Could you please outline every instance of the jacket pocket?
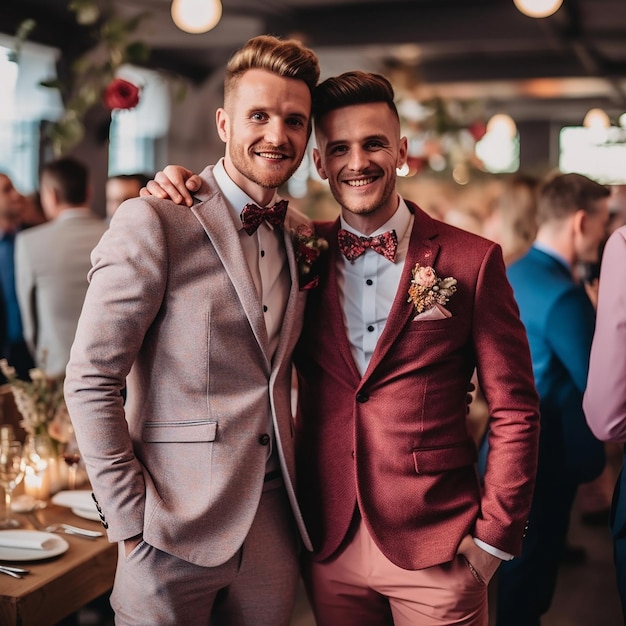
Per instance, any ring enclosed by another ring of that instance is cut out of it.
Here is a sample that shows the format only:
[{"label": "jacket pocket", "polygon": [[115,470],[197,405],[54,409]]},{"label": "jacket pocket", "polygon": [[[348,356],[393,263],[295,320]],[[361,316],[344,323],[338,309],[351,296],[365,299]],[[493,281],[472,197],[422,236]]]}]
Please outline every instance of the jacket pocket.
[{"label": "jacket pocket", "polygon": [[413,450],[413,454],[415,469],[418,474],[432,474],[461,468],[473,465],[477,459],[477,453],[475,445],[472,441],[467,441],[462,443],[449,446],[435,447],[417,449]]},{"label": "jacket pocket", "polygon": [[146,442],[180,443],[195,442],[209,442],[215,440],[217,431],[217,422],[214,421],[196,420],[191,421],[171,422],[148,422],[144,425],[142,438]]}]

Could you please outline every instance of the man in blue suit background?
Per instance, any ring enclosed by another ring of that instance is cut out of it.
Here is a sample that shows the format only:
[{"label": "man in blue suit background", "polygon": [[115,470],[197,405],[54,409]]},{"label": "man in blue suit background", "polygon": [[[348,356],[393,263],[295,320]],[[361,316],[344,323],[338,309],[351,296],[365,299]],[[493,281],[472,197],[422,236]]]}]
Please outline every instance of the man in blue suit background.
[{"label": "man in blue suit background", "polygon": [[599,476],[604,466],[604,446],[592,434],[586,423],[582,408],[582,399],[586,384],[589,358],[595,322],[595,310],[584,288],[575,275],[577,263],[598,261],[600,246],[606,236],[609,189],[579,174],[559,174],[545,183],[540,192],[538,207],[538,233],[533,246],[527,254],[508,268],[508,275],[528,334],[536,385],[540,398],[541,427],[537,481],[522,556],[501,565],[498,577],[497,626],[539,626],[541,616],[549,609],[554,592],[560,559],[564,549],[572,506],[578,485]]}]

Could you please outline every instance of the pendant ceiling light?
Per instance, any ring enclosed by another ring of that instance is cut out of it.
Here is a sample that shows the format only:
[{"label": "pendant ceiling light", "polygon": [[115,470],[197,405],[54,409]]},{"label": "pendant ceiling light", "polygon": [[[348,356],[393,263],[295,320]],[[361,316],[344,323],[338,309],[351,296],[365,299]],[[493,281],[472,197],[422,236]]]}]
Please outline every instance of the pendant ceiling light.
[{"label": "pendant ceiling light", "polygon": [[592,129],[599,129],[597,128],[605,129],[609,128],[611,124],[608,114],[603,109],[597,108],[592,108],[587,113],[583,121],[583,126]]},{"label": "pendant ceiling light", "polygon": [[177,27],[186,32],[196,34],[207,32],[216,26],[220,21],[222,14],[222,6],[220,0],[173,0],[171,7],[171,12],[172,18]]},{"label": "pendant ceiling light", "polygon": [[515,122],[512,117],[506,114],[494,114],[486,124],[487,132],[495,135],[499,135],[511,138],[515,137],[517,134],[517,127]]},{"label": "pendant ceiling light", "polygon": [[561,6],[564,0],[514,0],[514,4],[519,11],[525,15],[535,18],[543,18],[554,14]]}]

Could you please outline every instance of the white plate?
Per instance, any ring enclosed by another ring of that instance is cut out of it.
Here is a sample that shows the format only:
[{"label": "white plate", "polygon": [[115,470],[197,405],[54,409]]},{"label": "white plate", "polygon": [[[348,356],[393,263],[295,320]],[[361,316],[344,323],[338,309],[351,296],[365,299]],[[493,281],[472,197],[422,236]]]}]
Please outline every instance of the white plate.
[{"label": "white plate", "polygon": [[41,540],[50,541],[51,545],[45,549],[31,549],[16,547],[0,546],[0,561],[34,561],[47,559],[62,554],[68,550],[69,544],[62,538],[55,534],[44,532],[28,530],[6,530],[0,532],[4,534],[10,533],[16,535],[16,537],[29,535],[29,537],[36,533]]},{"label": "white plate", "polygon": [[96,506],[91,494],[91,490],[67,490],[56,493],[51,499],[52,503],[57,505],[72,508],[91,509],[96,510]]},{"label": "white plate", "polygon": [[97,510],[96,509],[92,509],[72,508],[71,510],[74,514],[78,516],[86,519],[100,522],[101,519]]}]

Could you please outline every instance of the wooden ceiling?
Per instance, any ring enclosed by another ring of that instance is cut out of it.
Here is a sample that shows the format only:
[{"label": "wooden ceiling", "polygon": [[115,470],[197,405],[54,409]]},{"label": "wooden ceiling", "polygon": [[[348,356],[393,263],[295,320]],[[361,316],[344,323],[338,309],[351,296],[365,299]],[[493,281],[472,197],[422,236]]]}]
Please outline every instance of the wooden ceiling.
[{"label": "wooden ceiling", "polygon": [[[626,0],[566,0],[554,16],[534,20],[519,13],[511,0],[223,0],[223,19],[213,31],[199,35],[184,34],[172,24],[169,11],[170,0],[125,0],[116,6],[123,16],[146,10],[149,14],[137,34],[152,49],[149,65],[175,71],[198,83],[221,71],[231,53],[249,37],[264,33],[301,38],[319,54],[323,77],[351,69],[364,69],[393,75],[426,95],[485,99],[495,108],[506,108],[518,119],[539,120],[580,121],[588,107],[601,106],[615,117],[626,110]],[[0,20],[0,31],[11,35],[24,18],[34,18],[38,24],[29,39],[57,47],[68,61],[94,44],[89,30],[75,23],[74,15],[67,10],[67,0],[4,0]]]}]

